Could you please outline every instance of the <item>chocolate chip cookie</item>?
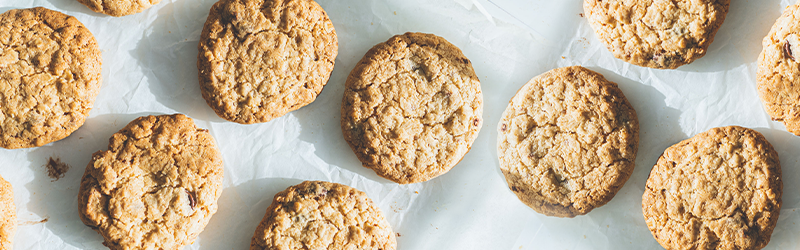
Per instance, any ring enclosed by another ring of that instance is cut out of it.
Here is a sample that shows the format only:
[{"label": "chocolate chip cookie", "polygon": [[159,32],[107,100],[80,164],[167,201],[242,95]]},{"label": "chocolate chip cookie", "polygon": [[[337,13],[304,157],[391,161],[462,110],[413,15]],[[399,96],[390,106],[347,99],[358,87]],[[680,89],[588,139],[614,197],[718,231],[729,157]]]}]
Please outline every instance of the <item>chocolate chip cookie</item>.
[{"label": "chocolate chip cookie", "polygon": [[783,13],[777,20],[762,43],[763,49],[758,59],[757,78],[757,83],[759,95],[770,117],[774,120],[783,122],[788,131],[800,137],[800,84],[797,84],[800,79],[800,17],[800,5],[792,5],[787,7]]},{"label": "chocolate chip cookie", "polygon": [[541,214],[560,217],[573,217],[586,214],[610,201],[629,178],[634,169],[639,137],[639,126],[637,114],[616,84],[607,80],[600,74],[579,66],[573,66],[555,69],[535,77],[523,86],[511,100],[498,125],[498,155],[501,169],[510,188],[522,202]]},{"label": "chocolate chip cookie", "polygon": [[210,107],[221,117],[230,121],[245,124],[266,122],[307,105],[313,102],[326,84],[334,67],[334,62],[338,52],[338,43],[333,24],[323,9],[313,0],[221,0],[213,5],[203,29],[199,45],[198,65],[201,92]]},{"label": "chocolate chip cookie", "polygon": [[275,249],[359,249],[392,250],[396,249],[396,243],[395,234],[379,209],[365,193],[345,185],[320,181],[306,181],[276,194],[263,219],[257,228],[252,239],[250,249],[254,250]]},{"label": "chocolate chip cookie", "polygon": [[711,129],[667,148],[651,171],[642,199],[642,210],[647,225],[658,242],[667,249],[760,249],[766,246],[776,225],[781,207],[782,184],[781,171],[778,155],[768,141],[756,130],[735,126]]},{"label": "chocolate chip cookie", "polygon": [[159,3],[161,0],[76,0],[86,6],[95,12],[118,17],[139,13],[152,6]]},{"label": "chocolate chip cookie", "polygon": [[68,136],[82,125],[92,106],[101,84],[101,56],[96,40],[88,29],[74,17],[41,7],[29,9],[12,9],[0,15],[0,147],[11,149],[36,147],[60,140]]},{"label": "chocolate chip cookie", "polygon": [[347,78],[341,111],[341,126],[344,137],[364,166],[373,169],[378,175],[401,184],[413,183],[426,181],[445,173],[455,166],[469,150],[481,127],[483,100],[479,81],[470,62],[457,47],[440,37],[430,34],[414,33],[393,36],[387,41],[374,46],[358,63]]},{"label": "chocolate chip cookie", "polygon": [[111,249],[179,249],[192,243],[203,230],[217,209],[217,200],[222,192],[223,162],[213,138],[207,130],[196,128],[192,119],[180,114],[139,117],[110,138],[108,149],[94,153],[81,182],[78,199],[81,220],[104,237],[104,244]]},{"label": "chocolate chip cookie", "polygon": [[9,250],[13,249],[13,240],[16,230],[17,225],[16,212],[16,208],[14,201],[13,189],[10,183],[1,177],[0,178],[0,250]]},{"label": "chocolate chip cookie", "polygon": [[607,47],[615,57],[630,63],[641,66],[660,69],[674,69],[682,65],[688,64],[704,56],[717,31],[724,21],[729,8],[730,0],[663,1],[659,0],[639,0],[635,1],[621,0],[584,0],[584,11],[588,20],[598,37]]}]

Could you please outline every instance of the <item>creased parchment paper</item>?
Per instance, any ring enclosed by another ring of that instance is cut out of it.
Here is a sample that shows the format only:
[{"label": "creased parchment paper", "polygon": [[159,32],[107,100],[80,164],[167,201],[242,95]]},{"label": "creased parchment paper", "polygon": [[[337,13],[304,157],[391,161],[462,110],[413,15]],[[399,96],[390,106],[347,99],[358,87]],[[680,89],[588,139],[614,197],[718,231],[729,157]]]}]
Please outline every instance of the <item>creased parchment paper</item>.
[{"label": "creased parchment paper", "polygon": [[[198,38],[213,0],[165,0],[142,13],[120,18],[96,14],[74,0],[0,0],[0,10],[43,6],[75,16],[93,32],[103,53],[103,86],[86,123],[68,138],[36,149],[0,150],[0,174],[13,184],[19,222],[14,249],[104,249],[101,237],[79,221],[76,201],[80,179],[93,151],[106,149],[109,137],[136,117],[151,114],[185,113],[211,132],[223,153],[225,164],[224,192],[219,200],[219,210],[195,243],[185,249],[247,249],[253,233],[275,193],[304,180],[325,180],[346,184],[365,191],[380,207],[396,232],[399,249],[661,249],[647,228],[641,214],[641,196],[648,173],[664,149],[695,134],[717,126],[738,125],[754,128],[764,134],[780,154],[784,181],[783,209],[768,249],[800,249],[800,138],[788,133],[780,123],[770,121],[757,96],[755,84],[756,59],[764,36],[790,0],[733,0],[728,15],[706,57],[676,70],[655,70],[637,67],[615,59],[597,39],[582,14],[582,1],[520,0],[402,0],[318,0],[333,21],[339,38],[339,55],[330,81],[315,103],[265,124],[241,125],[219,119],[203,100],[198,89],[196,62]],[[383,179],[361,165],[344,140],[339,129],[339,111],[346,75],[370,47],[406,30],[435,33],[461,48],[472,62],[481,82],[485,100],[483,130],[462,162],[447,174],[425,183],[400,186]],[[618,83],[638,113],[641,126],[639,151],[634,174],[612,201],[585,216],[569,219],[545,217],[524,206],[508,189],[498,166],[496,151],[497,122],[509,99],[528,79],[558,66],[583,65]],[[47,176],[44,166],[51,156],[72,166],[64,178],[54,180]]]}]

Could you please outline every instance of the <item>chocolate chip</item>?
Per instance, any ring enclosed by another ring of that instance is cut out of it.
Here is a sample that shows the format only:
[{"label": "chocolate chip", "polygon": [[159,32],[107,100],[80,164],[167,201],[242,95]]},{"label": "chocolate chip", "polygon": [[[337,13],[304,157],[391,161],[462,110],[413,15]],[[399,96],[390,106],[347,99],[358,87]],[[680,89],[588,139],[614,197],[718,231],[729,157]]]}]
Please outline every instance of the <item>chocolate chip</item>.
[{"label": "chocolate chip", "polygon": [[502,124],[501,129],[501,131],[505,132],[507,129],[507,125],[506,124]]},{"label": "chocolate chip", "polygon": [[480,122],[480,120],[476,118],[476,119],[473,120],[473,124],[474,126],[478,126]]},{"label": "chocolate chip", "polygon": [[318,195],[314,197],[314,200],[318,201],[326,196],[326,195],[328,191],[327,189],[322,189],[316,194]]},{"label": "chocolate chip", "polygon": [[652,60],[658,62],[662,55],[660,54],[656,54],[652,56]]},{"label": "chocolate chip", "polygon": [[792,54],[792,50],[791,45],[787,39],[784,43],[783,49],[787,57],[791,58],[792,60],[796,60],[795,59]]},{"label": "chocolate chip", "polygon": [[516,186],[512,186],[511,189],[513,192],[519,192],[519,190]]},{"label": "chocolate chip", "polygon": [[470,61],[466,58],[461,58],[461,62],[465,64],[469,63]]},{"label": "chocolate chip", "polygon": [[189,199],[189,203],[190,207],[194,210],[196,203],[195,197],[194,197],[193,193],[187,190],[184,191],[187,193]]}]

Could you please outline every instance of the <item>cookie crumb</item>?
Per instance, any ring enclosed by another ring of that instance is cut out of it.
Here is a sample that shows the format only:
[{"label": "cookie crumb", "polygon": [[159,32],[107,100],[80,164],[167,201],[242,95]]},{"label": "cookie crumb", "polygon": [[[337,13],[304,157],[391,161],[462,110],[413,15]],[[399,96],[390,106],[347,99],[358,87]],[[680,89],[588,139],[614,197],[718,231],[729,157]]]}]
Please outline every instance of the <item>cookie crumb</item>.
[{"label": "cookie crumb", "polygon": [[584,14],[583,13],[579,13],[580,18],[581,17],[584,17]]},{"label": "cookie crumb", "polygon": [[397,238],[398,237],[401,237],[401,234],[400,233],[396,233]]},{"label": "cookie crumb", "polygon": [[56,158],[50,157],[47,164],[46,165],[47,174],[52,180],[50,181],[57,181],[61,178],[65,176],[66,173],[69,169],[71,167],[67,164],[61,161],[60,158]]}]

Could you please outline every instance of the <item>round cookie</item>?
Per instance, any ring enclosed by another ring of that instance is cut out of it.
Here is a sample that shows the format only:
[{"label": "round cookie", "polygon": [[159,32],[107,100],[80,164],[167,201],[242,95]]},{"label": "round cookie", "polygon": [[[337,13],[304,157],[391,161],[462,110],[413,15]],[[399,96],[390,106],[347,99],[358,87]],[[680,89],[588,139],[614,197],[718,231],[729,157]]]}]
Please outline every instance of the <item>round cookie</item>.
[{"label": "round cookie", "polygon": [[0,178],[0,250],[9,250],[13,249],[13,240],[16,230],[17,225],[16,208],[14,201],[13,189],[10,183],[1,177]]},{"label": "round cookie", "polygon": [[81,181],[78,199],[81,220],[104,237],[104,245],[112,249],[178,249],[193,243],[217,210],[217,200],[222,192],[223,162],[213,138],[207,130],[196,128],[192,119],[180,114],[139,117],[110,138],[108,150],[94,153]]},{"label": "round cookie", "polygon": [[650,172],[642,199],[642,210],[647,225],[657,241],[667,249],[760,249],[766,246],[776,225],[780,211],[782,190],[781,170],[777,153],[766,139],[758,131],[736,126],[713,128],[667,148]]},{"label": "round cookie", "polygon": [[638,145],[639,124],[636,113],[616,84],[607,80],[600,74],[579,66],[572,66],[552,70],[533,78],[521,88],[511,100],[498,125],[498,155],[501,169],[510,188],[521,201],[539,213],[550,216],[571,217],[585,214],[611,200],[633,172]]},{"label": "round cookie", "polygon": [[334,62],[338,52],[338,43],[333,24],[323,9],[314,0],[221,0],[212,6],[200,38],[198,59],[199,79],[202,94],[208,104],[221,118],[243,124],[267,122],[312,103],[326,84],[334,67]]},{"label": "round cookie", "polygon": [[783,122],[787,130],[796,135],[800,136],[800,84],[796,84],[800,79],[800,17],[800,5],[789,5],[777,20],[762,43],[763,49],[758,59],[757,78],[757,84],[759,95],[770,117],[774,120]]},{"label": "round cookie", "polygon": [[365,193],[345,185],[320,181],[306,181],[276,194],[263,219],[257,228],[252,239],[250,249],[254,250],[275,249],[359,249],[392,250],[396,249],[396,239],[393,231],[379,209]]},{"label": "round cookie", "polygon": [[469,150],[481,127],[483,100],[479,81],[470,62],[459,49],[444,39],[431,34],[407,33],[392,38],[371,48],[355,67],[347,78],[341,111],[341,126],[344,137],[364,167],[371,168],[380,176],[401,184],[423,182],[445,173],[455,166]]},{"label": "round cookie", "polygon": [[101,55],[94,37],[77,19],[59,12],[39,7],[30,9],[12,9],[0,15],[0,147],[11,149],[36,147],[60,140],[68,136],[82,125],[92,106],[101,84]]},{"label": "round cookie", "polygon": [[617,58],[636,65],[659,69],[674,69],[682,65],[688,64],[704,56],[717,31],[722,24],[728,11],[730,0],[663,1],[659,0],[639,0],[635,1],[621,0],[584,0],[584,11],[591,26],[599,38],[613,54]]},{"label": "round cookie", "polygon": [[152,6],[159,3],[161,0],[76,0],[95,12],[118,17],[139,13]]}]

